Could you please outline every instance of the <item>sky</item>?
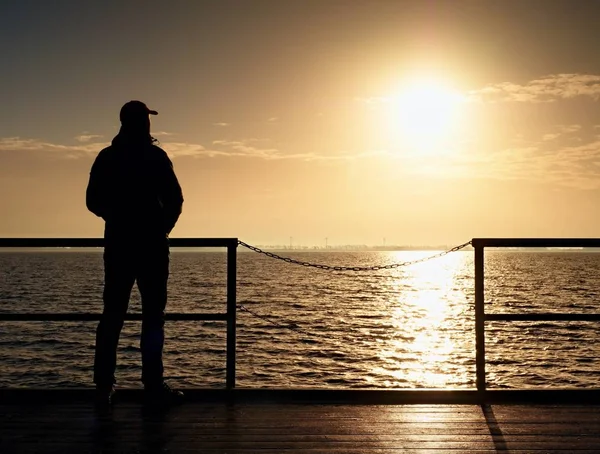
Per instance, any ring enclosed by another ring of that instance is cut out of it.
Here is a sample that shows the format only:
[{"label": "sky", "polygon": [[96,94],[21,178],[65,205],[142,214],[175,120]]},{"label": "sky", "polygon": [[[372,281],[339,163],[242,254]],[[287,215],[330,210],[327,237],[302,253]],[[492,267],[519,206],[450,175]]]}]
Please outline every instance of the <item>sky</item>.
[{"label": "sky", "polygon": [[0,3],[0,100],[0,237],[102,237],[103,222],[85,209],[85,191],[93,159],[119,131],[118,111],[125,102],[138,98],[160,113],[152,119],[152,133],[171,158],[185,196],[184,211],[171,237],[236,237],[251,244],[321,245],[349,244],[456,245],[477,237],[600,237],[600,59],[598,55],[600,2],[547,0],[491,1],[314,0],[108,1],[101,2],[5,0]]}]

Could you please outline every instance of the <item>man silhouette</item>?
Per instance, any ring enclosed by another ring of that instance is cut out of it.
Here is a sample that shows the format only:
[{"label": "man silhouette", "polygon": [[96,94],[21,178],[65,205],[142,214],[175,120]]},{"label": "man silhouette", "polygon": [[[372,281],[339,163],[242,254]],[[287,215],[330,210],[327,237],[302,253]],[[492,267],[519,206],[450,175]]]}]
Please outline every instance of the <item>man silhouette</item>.
[{"label": "man silhouette", "polygon": [[103,313],[97,328],[94,368],[94,382],[96,386],[96,404],[111,405],[115,391],[116,350],[133,286],[136,280],[142,301],[142,324],[140,345],[142,354],[142,378],[146,399],[154,403],[169,404],[181,402],[184,394],[170,388],[163,379],[164,312],[167,300],[167,283],[169,272],[169,249],[168,236],[180,216],[183,202],[182,192],[170,160],[165,152],[153,143],[157,142],[150,134],[150,115],[158,114],[139,101],[130,101],[123,106],[120,112],[121,129],[110,146],[100,151],[91,169],[86,195],[87,209],[105,220],[105,228]]}]

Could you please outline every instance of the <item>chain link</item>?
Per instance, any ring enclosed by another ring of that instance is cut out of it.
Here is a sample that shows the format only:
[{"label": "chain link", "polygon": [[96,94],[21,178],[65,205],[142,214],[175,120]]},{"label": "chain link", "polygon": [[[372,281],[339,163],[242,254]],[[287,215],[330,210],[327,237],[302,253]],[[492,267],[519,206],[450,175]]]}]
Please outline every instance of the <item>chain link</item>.
[{"label": "chain link", "polygon": [[458,251],[472,244],[471,240],[462,244],[445,251],[429,256],[423,258],[410,261],[401,262],[384,265],[368,266],[364,267],[360,266],[334,266],[309,262],[293,259],[289,257],[285,257],[271,252],[265,251],[257,247],[248,244],[238,239],[238,244],[260,254],[264,254],[268,257],[283,261],[287,263],[320,269],[330,271],[351,271],[360,272],[386,270],[407,266],[423,262],[444,256],[450,253]]}]

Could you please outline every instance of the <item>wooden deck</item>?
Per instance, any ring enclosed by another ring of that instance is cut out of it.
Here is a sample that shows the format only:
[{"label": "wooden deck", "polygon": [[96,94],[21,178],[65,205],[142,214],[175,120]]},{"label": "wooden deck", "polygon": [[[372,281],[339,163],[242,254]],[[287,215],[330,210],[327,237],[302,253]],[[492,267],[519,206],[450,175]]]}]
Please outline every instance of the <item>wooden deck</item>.
[{"label": "wooden deck", "polygon": [[151,412],[135,400],[118,403],[110,414],[98,415],[88,399],[76,399],[66,403],[48,401],[17,403],[4,400],[0,404],[0,452],[4,454],[41,452],[70,453],[172,453],[187,452],[240,454],[261,453],[343,453],[347,454],[404,453],[600,453],[600,406],[596,405],[446,404],[433,405],[401,404],[388,405],[308,402],[212,401],[193,401],[163,413]]}]

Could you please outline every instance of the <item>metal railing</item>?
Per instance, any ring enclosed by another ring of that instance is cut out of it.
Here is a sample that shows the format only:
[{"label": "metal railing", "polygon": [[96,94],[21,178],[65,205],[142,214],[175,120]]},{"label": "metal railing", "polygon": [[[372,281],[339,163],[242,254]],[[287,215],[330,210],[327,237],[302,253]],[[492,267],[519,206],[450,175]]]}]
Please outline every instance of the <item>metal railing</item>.
[{"label": "metal railing", "polygon": [[[476,368],[476,391],[486,391],[485,332],[485,322],[493,321],[600,321],[600,314],[566,313],[543,313],[521,314],[499,313],[485,314],[484,259],[484,251],[485,247],[502,248],[538,248],[545,247],[568,248],[600,248],[600,239],[578,238],[474,238],[471,242],[474,249],[475,320]],[[227,309],[225,313],[166,313],[166,320],[208,321],[227,321],[226,389],[235,389],[236,359],[236,269],[238,238],[177,238],[169,240],[171,247],[227,247]],[[103,247],[105,240],[97,238],[0,238],[0,248],[65,248]],[[100,321],[101,313],[0,313],[0,321]],[[141,320],[141,314],[127,314],[125,320]]]},{"label": "metal railing", "polygon": [[600,248],[600,239],[578,238],[474,238],[471,243],[474,249],[475,297],[475,329],[476,351],[476,386],[478,391],[486,391],[485,346],[485,322],[492,321],[600,321],[600,314],[566,313],[548,313],[514,314],[505,313],[485,314],[484,269],[484,251],[485,247],[504,248],[540,248],[544,247],[565,248]]},{"label": "metal railing", "polygon": [[[227,321],[226,349],[226,389],[235,389],[236,365],[236,270],[238,238],[176,238],[169,240],[171,247],[222,247],[227,248],[226,313],[166,313],[165,320],[210,321]],[[94,248],[103,247],[105,240],[97,238],[0,238],[0,248]],[[0,321],[100,321],[101,314],[97,313],[9,313],[0,315]],[[124,320],[142,320],[142,314],[127,314]]]}]

